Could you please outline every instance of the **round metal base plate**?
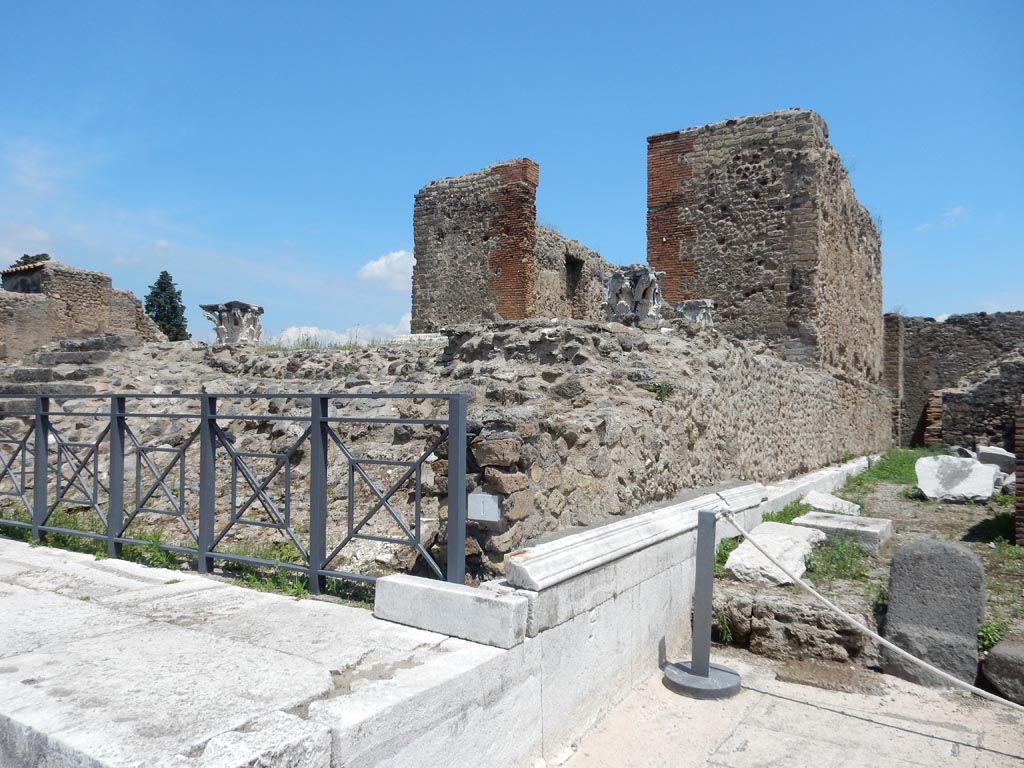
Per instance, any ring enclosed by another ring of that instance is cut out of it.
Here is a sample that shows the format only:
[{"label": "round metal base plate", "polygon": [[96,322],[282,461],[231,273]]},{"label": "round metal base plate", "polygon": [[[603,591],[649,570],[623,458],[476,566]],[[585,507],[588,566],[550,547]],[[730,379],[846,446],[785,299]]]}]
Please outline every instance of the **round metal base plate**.
[{"label": "round metal base plate", "polygon": [[664,670],[664,682],[667,687],[676,692],[693,698],[706,700],[728,698],[738,693],[740,689],[740,674],[728,668],[714,663],[709,665],[709,673],[707,677],[700,677],[693,674],[690,669],[690,662],[668,663]]}]

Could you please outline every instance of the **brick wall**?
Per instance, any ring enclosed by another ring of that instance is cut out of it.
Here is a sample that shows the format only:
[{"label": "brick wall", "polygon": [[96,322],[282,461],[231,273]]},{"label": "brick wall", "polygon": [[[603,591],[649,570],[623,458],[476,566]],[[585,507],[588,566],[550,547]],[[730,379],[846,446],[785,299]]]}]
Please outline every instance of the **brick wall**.
[{"label": "brick wall", "polygon": [[[904,317],[903,372],[903,413],[900,431],[903,445],[923,445],[928,419],[927,408],[931,393],[957,386],[961,379],[972,372],[981,371],[1024,345],[1024,312],[976,313],[950,316],[942,323],[930,318]],[[932,433],[936,417],[941,420],[941,411],[936,411],[933,403]],[[965,426],[959,430],[964,433],[972,431]]]},{"label": "brick wall", "polygon": [[536,225],[536,190],[539,180],[539,165],[523,157],[462,176],[427,183],[417,194],[414,209],[415,264],[413,273],[412,332],[429,332],[461,323],[546,317],[604,320],[603,272],[611,269],[597,254],[576,242]]},{"label": "brick wall", "polygon": [[903,427],[904,369],[903,361],[904,345],[904,325],[902,316],[896,313],[884,314],[884,328],[883,369],[882,384],[892,396],[893,439],[896,445],[903,445],[902,432]]},{"label": "brick wall", "polygon": [[661,290],[670,304],[686,298],[710,298],[716,301],[716,326],[735,336],[767,340],[789,360],[808,363],[872,382],[880,382],[882,363],[881,260],[879,236],[868,214],[856,200],[849,179],[830,143],[824,120],[809,110],[785,110],[648,137],[648,263],[667,274]]}]

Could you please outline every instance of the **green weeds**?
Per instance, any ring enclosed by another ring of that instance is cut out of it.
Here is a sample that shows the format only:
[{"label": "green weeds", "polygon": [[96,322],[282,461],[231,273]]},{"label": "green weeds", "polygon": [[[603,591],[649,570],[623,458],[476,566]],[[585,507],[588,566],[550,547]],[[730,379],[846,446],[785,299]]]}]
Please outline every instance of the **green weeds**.
[{"label": "green weeds", "polygon": [[828,584],[837,579],[859,580],[865,577],[867,570],[866,556],[863,550],[849,539],[838,537],[827,542],[821,547],[812,552],[807,559],[807,571],[816,582]]},{"label": "green weeds", "polygon": [[1002,640],[1008,628],[1008,622],[1000,620],[988,620],[983,622],[978,632],[978,648],[982,651],[986,651],[992,648]]},{"label": "green weeds", "polygon": [[740,538],[724,538],[719,543],[716,552],[714,571],[716,577],[724,577],[725,573],[724,568],[726,562],[729,556],[739,545],[742,539]]},{"label": "green weeds", "polygon": [[762,517],[762,522],[774,522],[788,524],[797,518],[812,511],[811,506],[800,501],[794,501],[787,505],[777,512],[765,513]]}]

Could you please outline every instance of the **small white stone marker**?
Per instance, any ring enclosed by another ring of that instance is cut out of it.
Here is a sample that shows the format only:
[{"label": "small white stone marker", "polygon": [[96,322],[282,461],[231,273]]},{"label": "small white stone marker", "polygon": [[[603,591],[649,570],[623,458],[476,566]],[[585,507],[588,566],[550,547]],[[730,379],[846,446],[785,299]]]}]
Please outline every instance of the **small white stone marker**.
[{"label": "small white stone marker", "polygon": [[803,502],[811,507],[814,512],[832,513],[856,516],[861,514],[861,507],[854,503],[840,498],[828,493],[812,490],[804,497]]}]

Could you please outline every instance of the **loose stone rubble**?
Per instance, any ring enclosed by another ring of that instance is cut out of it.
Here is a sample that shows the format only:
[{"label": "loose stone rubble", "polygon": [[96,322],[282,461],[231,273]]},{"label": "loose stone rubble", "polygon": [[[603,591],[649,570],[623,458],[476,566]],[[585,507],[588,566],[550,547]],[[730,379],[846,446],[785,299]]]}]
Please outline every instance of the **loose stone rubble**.
[{"label": "loose stone rubble", "polygon": [[877,554],[893,536],[892,522],[888,519],[864,517],[813,511],[792,520],[794,526],[811,528],[821,531],[831,540],[844,539],[852,542],[870,554]]}]

